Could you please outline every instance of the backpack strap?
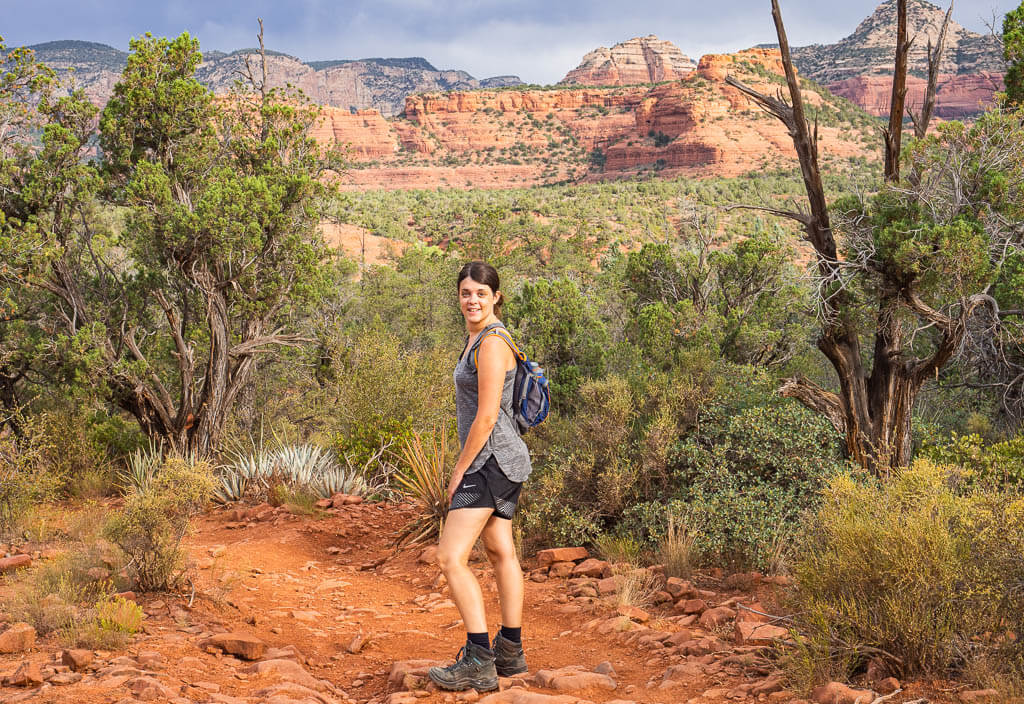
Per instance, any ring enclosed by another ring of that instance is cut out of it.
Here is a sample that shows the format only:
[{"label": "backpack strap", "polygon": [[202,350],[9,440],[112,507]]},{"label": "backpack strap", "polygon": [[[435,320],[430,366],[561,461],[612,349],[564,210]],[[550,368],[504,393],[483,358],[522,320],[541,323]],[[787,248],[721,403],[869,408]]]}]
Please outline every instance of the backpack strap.
[{"label": "backpack strap", "polygon": [[493,336],[498,336],[508,344],[518,361],[526,361],[526,356],[513,341],[510,335],[503,325],[499,324],[494,324],[482,334],[474,344],[472,353],[474,370],[478,368],[478,355],[480,345],[486,337]]}]

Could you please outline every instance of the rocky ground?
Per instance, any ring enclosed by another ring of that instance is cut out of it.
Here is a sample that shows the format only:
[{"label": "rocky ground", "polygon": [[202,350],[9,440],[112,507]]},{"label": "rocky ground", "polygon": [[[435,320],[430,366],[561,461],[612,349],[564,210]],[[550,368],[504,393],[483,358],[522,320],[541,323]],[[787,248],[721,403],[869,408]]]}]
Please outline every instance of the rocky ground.
[{"label": "rocky ground", "polygon": [[[724,577],[715,571],[695,576],[693,582],[646,573],[662,587],[649,610],[615,605],[615,593],[630,576],[576,548],[543,551],[528,561],[524,638],[530,673],[502,681],[499,693],[450,693],[437,691],[424,676],[429,665],[449,662],[465,639],[461,623],[428,547],[394,552],[389,538],[412,514],[409,506],[358,503],[340,496],[320,516],[300,517],[268,506],[214,511],[200,519],[188,543],[194,592],[137,596],[146,616],[143,629],[123,652],[64,651],[53,637],[38,639],[27,624],[8,624],[0,635],[0,702],[215,702],[221,704],[388,704],[478,701],[482,703],[551,704],[653,702],[772,702],[791,704],[803,701],[786,687],[769,656],[775,640],[789,635],[767,622],[781,580],[746,574]],[[852,690],[834,683],[811,695],[819,704],[872,704],[900,687],[896,680],[873,682],[873,690]],[[483,558],[475,562],[493,620],[499,614],[494,584]],[[935,691],[917,683],[896,694],[893,702],[936,698]],[[0,563],[10,569],[0,593],[20,578],[9,559]],[[14,563],[47,557],[30,546]]]}]

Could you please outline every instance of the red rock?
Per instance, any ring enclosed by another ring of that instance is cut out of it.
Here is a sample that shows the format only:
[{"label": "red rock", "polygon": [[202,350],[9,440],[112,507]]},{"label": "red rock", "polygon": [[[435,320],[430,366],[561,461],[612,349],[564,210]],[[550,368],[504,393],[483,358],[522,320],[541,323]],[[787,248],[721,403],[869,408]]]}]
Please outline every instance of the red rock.
[{"label": "red rock", "polygon": [[61,659],[62,664],[77,672],[85,669],[93,662],[94,656],[92,651],[83,649],[70,649],[62,652]]},{"label": "red rock", "polygon": [[44,679],[39,664],[34,662],[23,661],[13,673],[4,679],[6,685],[24,687],[33,687],[43,685]]},{"label": "red rock", "polygon": [[542,566],[549,566],[557,562],[572,562],[588,558],[589,554],[586,548],[582,547],[564,547],[562,548],[553,548],[541,550],[537,554],[538,563]]},{"label": "red rock", "polygon": [[713,629],[735,618],[736,614],[733,610],[727,607],[717,607],[703,612],[700,618],[700,625],[709,630]]},{"label": "red rock", "polygon": [[430,668],[434,666],[445,666],[451,663],[436,660],[416,659],[411,660],[397,661],[391,664],[388,676],[388,683],[390,687],[397,687],[404,681],[407,675],[412,675],[420,677],[426,677]]},{"label": "red rock", "polygon": [[574,666],[570,666],[554,670],[539,670],[535,675],[534,680],[538,686],[559,691],[567,691],[594,688],[613,690],[618,686],[611,677],[605,674],[586,671]]},{"label": "red rock", "polygon": [[706,602],[701,599],[689,599],[685,600],[680,600],[676,605],[677,610],[678,610],[685,614],[703,614],[708,608]]},{"label": "red rock", "polygon": [[693,584],[689,581],[674,577],[670,577],[666,581],[665,589],[673,598],[678,599],[684,597],[690,597],[695,591]]},{"label": "red rock", "polygon": [[323,498],[325,499],[320,499],[315,502],[315,507],[322,509],[328,509],[333,507],[333,500],[330,498]]},{"label": "red rock", "polygon": [[881,694],[885,695],[890,694],[901,688],[901,684],[899,680],[894,677],[887,677],[876,684],[875,689]]},{"label": "red rock", "polygon": [[663,676],[663,683],[668,682],[675,682],[704,675],[704,665],[697,662],[685,662],[680,664],[669,667],[665,672]]},{"label": "red rock", "polygon": [[999,698],[999,692],[994,689],[982,689],[980,690],[969,690],[958,693],[959,700],[965,704],[971,704],[975,702],[981,702]]},{"label": "red rock", "polygon": [[749,590],[754,588],[760,584],[763,578],[761,574],[757,572],[750,572],[746,573],[735,573],[728,576],[722,581],[722,588],[726,590]]},{"label": "red rock", "polygon": [[23,652],[29,650],[34,646],[36,638],[36,631],[32,626],[26,623],[20,622],[12,625],[2,633],[0,633],[0,653],[6,654]]},{"label": "red rock", "polygon": [[575,563],[568,561],[553,562],[548,569],[547,576],[554,578],[562,578],[567,577],[572,574],[572,572],[575,567]]},{"label": "red rock", "polygon": [[622,605],[617,608],[617,613],[630,619],[641,623],[645,623],[650,620],[650,615],[645,611],[634,606],[626,605]]},{"label": "red rock", "polygon": [[738,645],[770,645],[777,641],[789,640],[790,635],[788,629],[768,624],[749,621],[736,621],[734,631],[735,640]]},{"label": "red rock", "polygon": [[257,660],[263,656],[267,647],[263,641],[253,636],[240,633],[221,633],[210,637],[200,642],[199,647],[205,650],[215,649],[248,660]]},{"label": "red rock", "polygon": [[436,557],[438,548],[436,545],[432,545],[425,548],[419,555],[417,559],[419,563],[431,565],[437,563],[437,557]]},{"label": "red rock", "polygon": [[838,682],[832,682],[815,688],[811,695],[811,700],[817,704],[870,704],[875,698],[873,693],[869,690],[858,690]]},{"label": "red rock", "polygon": [[28,554],[19,554],[6,558],[0,558],[0,574],[14,571],[21,568],[31,567],[32,559]]},{"label": "red rock", "polygon": [[615,575],[599,580],[597,583],[597,591],[599,595],[604,596],[616,593],[620,587],[623,581],[623,577],[620,575]]},{"label": "red rock", "polygon": [[284,679],[295,682],[301,685],[318,691],[324,689],[324,685],[314,677],[298,663],[289,659],[276,659],[257,662],[247,668],[246,672],[254,674],[275,674]]},{"label": "red rock", "polygon": [[611,575],[611,567],[608,562],[592,558],[588,558],[577,565],[572,572],[573,576],[579,576],[599,578],[600,577],[606,577]]},{"label": "red rock", "polygon": [[670,636],[665,642],[674,646],[679,646],[692,640],[692,633],[688,630],[680,630]]},{"label": "red rock", "polygon": [[580,700],[576,696],[566,695],[549,695],[530,691],[517,687],[513,687],[508,689],[488,695],[478,700],[476,704],[579,704]]},{"label": "red rock", "polygon": [[114,596],[123,600],[137,603],[137,594],[133,591],[124,591],[122,592],[117,592]]},{"label": "red rock", "polygon": [[134,695],[136,699],[143,701],[165,701],[175,696],[174,692],[154,678],[146,676],[141,676],[130,679],[124,682],[124,686],[130,690]]},{"label": "red rock", "polygon": [[781,675],[773,675],[753,684],[749,691],[750,695],[757,697],[761,695],[768,695],[782,691],[785,687],[785,677]]}]

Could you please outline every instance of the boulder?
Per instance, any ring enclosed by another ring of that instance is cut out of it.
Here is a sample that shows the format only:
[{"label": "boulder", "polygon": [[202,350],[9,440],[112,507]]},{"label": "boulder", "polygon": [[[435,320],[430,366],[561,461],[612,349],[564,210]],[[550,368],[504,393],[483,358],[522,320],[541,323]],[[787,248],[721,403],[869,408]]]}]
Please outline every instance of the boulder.
[{"label": "boulder", "polygon": [[735,618],[736,612],[727,607],[717,607],[703,612],[699,621],[702,627],[709,630],[716,628]]},{"label": "boulder", "polygon": [[560,561],[552,563],[547,572],[547,576],[554,578],[563,578],[571,575],[575,567],[575,563],[570,561]]},{"label": "boulder", "polygon": [[30,567],[33,559],[28,555],[20,554],[5,558],[0,558],[0,574],[14,571],[18,569]]},{"label": "boulder", "polygon": [[698,615],[703,613],[709,608],[703,599],[686,599],[678,601],[675,608],[685,614],[694,614]]},{"label": "boulder", "polygon": [[735,640],[738,645],[770,645],[776,641],[789,639],[789,631],[784,628],[768,624],[750,621],[736,621],[734,632]]},{"label": "boulder", "polygon": [[579,699],[569,695],[549,695],[530,691],[517,687],[514,687],[488,695],[478,700],[476,704],[579,704]]},{"label": "boulder", "polygon": [[629,605],[622,605],[617,608],[617,613],[630,619],[641,623],[645,623],[650,620],[650,615],[645,611],[637,607]]},{"label": "boulder", "polygon": [[319,691],[325,689],[324,684],[315,678],[298,663],[292,660],[283,659],[267,660],[255,663],[245,670],[249,673],[260,674],[276,674],[282,678]]},{"label": "boulder", "polygon": [[23,661],[13,673],[5,678],[4,683],[9,686],[28,687],[34,687],[42,685],[44,680],[39,664],[34,662]]},{"label": "boulder", "polygon": [[85,669],[94,661],[94,655],[92,651],[84,649],[72,649],[68,650],[64,650],[61,655],[61,663],[77,673]]},{"label": "boulder", "polygon": [[589,554],[586,548],[582,547],[564,547],[562,548],[554,548],[542,550],[537,553],[537,556],[540,566],[549,566],[557,562],[563,562],[567,561],[572,562],[588,558]]},{"label": "boulder", "polygon": [[430,565],[437,563],[437,555],[438,547],[434,544],[423,549],[417,558],[417,562]]},{"label": "boulder", "polygon": [[599,578],[611,576],[611,567],[608,562],[592,558],[588,558],[576,566],[571,574],[576,577],[590,577]]},{"label": "boulder", "polygon": [[694,594],[696,590],[691,582],[675,577],[671,577],[666,580],[665,590],[675,599],[688,598]]},{"label": "boulder", "polygon": [[831,682],[814,689],[811,695],[811,700],[817,704],[871,704],[875,697],[873,691],[855,689],[838,682]]},{"label": "boulder", "polygon": [[198,645],[202,650],[219,650],[246,660],[257,660],[264,656],[267,646],[263,641],[251,635],[239,633],[221,633],[201,641]]},{"label": "boulder", "polygon": [[36,630],[30,625],[24,622],[20,622],[12,625],[2,633],[0,633],[0,654],[8,654],[24,652],[30,649],[34,646],[36,638]]},{"label": "boulder", "polygon": [[620,575],[614,575],[599,580],[597,583],[597,591],[599,595],[604,596],[616,593],[619,589],[623,581],[623,577]]},{"label": "boulder", "polygon": [[143,701],[165,701],[175,696],[173,691],[154,678],[147,676],[138,676],[130,679],[124,682],[123,685],[131,691],[136,699]]},{"label": "boulder", "polygon": [[615,680],[606,674],[588,671],[576,666],[570,666],[552,670],[539,670],[535,675],[534,680],[538,686],[559,691],[568,691],[592,688],[614,690],[617,686]]}]

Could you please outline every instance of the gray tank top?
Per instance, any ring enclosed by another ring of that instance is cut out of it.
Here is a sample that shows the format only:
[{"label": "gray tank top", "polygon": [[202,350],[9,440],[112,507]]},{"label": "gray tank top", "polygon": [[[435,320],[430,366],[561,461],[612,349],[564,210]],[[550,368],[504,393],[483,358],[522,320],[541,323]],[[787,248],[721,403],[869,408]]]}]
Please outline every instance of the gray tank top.
[{"label": "gray tank top", "polygon": [[[520,436],[512,411],[513,390],[516,370],[506,371],[497,421],[488,439],[467,470],[466,475],[478,471],[492,454],[508,479],[515,482],[524,482],[532,471],[528,449]],[[478,381],[473,352],[490,329],[503,326],[499,322],[485,328],[469,351],[459,361],[455,368],[454,379],[456,390],[456,407],[457,427],[460,445],[464,446],[478,409]]]}]

